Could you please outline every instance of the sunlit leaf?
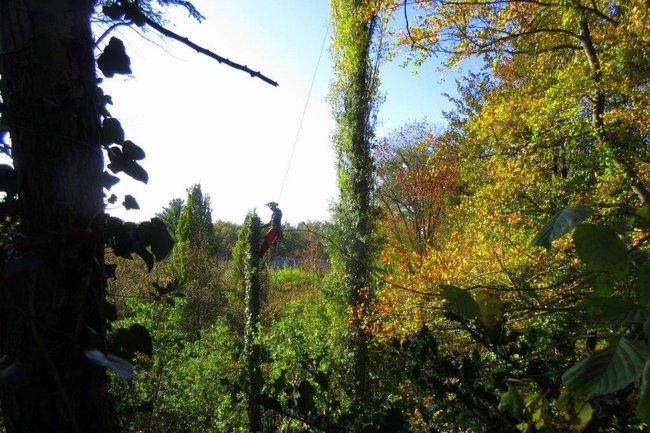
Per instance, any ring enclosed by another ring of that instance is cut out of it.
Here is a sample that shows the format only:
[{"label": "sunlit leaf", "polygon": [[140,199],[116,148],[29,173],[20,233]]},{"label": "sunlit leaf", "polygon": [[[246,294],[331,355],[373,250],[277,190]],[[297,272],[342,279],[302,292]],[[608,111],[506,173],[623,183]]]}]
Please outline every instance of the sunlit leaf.
[{"label": "sunlit leaf", "polygon": [[572,230],[577,224],[593,214],[593,210],[585,207],[569,207],[558,212],[551,217],[537,234],[530,245],[533,246],[542,246],[549,250],[552,241]]}]

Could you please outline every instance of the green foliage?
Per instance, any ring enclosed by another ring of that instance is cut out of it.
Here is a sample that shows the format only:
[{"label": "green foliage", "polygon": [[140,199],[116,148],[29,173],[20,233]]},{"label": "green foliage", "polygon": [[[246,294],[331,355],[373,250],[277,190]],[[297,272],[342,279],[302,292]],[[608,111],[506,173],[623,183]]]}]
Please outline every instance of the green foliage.
[{"label": "green foliage", "polygon": [[611,393],[628,385],[639,378],[647,361],[649,353],[647,345],[633,340],[628,337],[622,336],[613,339],[606,348],[599,351],[588,358],[580,362],[565,372],[562,377],[563,383],[574,393],[586,399],[594,395]]},{"label": "green foliage", "polygon": [[112,391],[118,404],[127,431],[137,431],[145,429],[162,432],[174,432],[241,431],[242,408],[225,384],[226,380],[235,380],[238,374],[236,343],[225,324],[221,321],[202,332],[200,338],[182,328],[184,303],[178,300],[173,305],[132,300],[128,304],[130,315],[116,323],[122,329],[131,329],[135,326],[143,326],[151,330],[153,349],[151,356],[143,354],[136,357],[134,386],[127,386],[118,382],[112,382]]},{"label": "green foliage", "polygon": [[184,200],[180,198],[176,198],[171,200],[167,206],[163,208],[161,212],[157,213],[156,216],[164,222],[168,229],[169,233],[174,234],[176,233],[176,230],[184,204]]}]

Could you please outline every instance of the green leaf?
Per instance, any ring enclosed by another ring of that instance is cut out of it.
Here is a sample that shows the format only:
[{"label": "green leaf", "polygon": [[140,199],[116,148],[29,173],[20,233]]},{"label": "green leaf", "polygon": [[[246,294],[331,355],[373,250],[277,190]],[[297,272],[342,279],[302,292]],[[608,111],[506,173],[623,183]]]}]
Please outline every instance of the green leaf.
[{"label": "green leaf", "polygon": [[134,179],[140,181],[144,183],[148,183],[148,174],[144,168],[134,161],[129,161],[124,163],[122,170],[128,175]]},{"label": "green leaf", "polygon": [[583,263],[587,265],[592,271],[619,274],[624,274],[628,271],[630,262],[627,252],[627,248],[625,244],[614,231],[604,226],[589,224],[579,224],[574,232],[573,238],[577,254]]},{"label": "green leaf", "polygon": [[650,318],[650,311],[642,305],[635,302],[631,302],[626,300],[607,297],[591,296],[580,302],[580,306],[588,309],[589,313],[594,317],[601,320],[618,324],[643,323]]},{"label": "green leaf", "polygon": [[595,353],[591,356],[581,361],[566,371],[562,376],[562,381],[571,392],[587,399],[594,395],[607,394],[618,390],[638,379],[642,372],[648,357],[648,350],[645,344],[633,340],[624,336],[613,339],[607,347]]},{"label": "green leaf", "polygon": [[640,398],[636,408],[635,415],[642,421],[646,423],[650,424],[650,387],[646,387],[645,391],[642,394]]},{"label": "green leaf", "polygon": [[126,52],[124,44],[120,39],[113,37],[112,36],[108,44],[104,49],[103,53],[100,55],[97,61],[97,65],[105,77],[112,77],[116,74],[131,74],[132,72],[130,68],[130,59]]},{"label": "green leaf", "polygon": [[145,153],[143,149],[131,141],[126,139],[122,145],[122,150],[124,157],[133,160],[141,160],[145,158]]},{"label": "green leaf", "polygon": [[115,3],[108,6],[104,6],[102,7],[102,11],[105,15],[113,20],[117,20],[121,18],[124,14],[124,8],[120,5],[117,3]]},{"label": "green leaf", "polygon": [[650,300],[650,261],[646,261],[640,266],[638,274],[637,281],[635,288],[637,299],[641,304],[647,304]]},{"label": "green leaf", "polygon": [[643,421],[650,424],[650,361],[648,361],[644,367],[642,384],[641,385],[641,394],[635,413],[638,418]]},{"label": "green leaf", "polygon": [[530,245],[533,246],[542,246],[549,250],[551,246],[551,242],[573,229],[579,223],[593,214],[593,210],[585,207],[569,207],[558,212],[551,217],[537,234]]},{"label": "green leaf", "polygon": [[124,142],[125,134],[123,129],[118,119],[112,118],[107,118],[103,120],[102,127],[102,132],[104,140],[104,143],[109,144],[115,143],[120,144]]},{"label": "green leaf", "polygon": [[148,356],[152,356],[153,349],[152,340],[148,330],[143,326],[137,323],[130,326],[130,328],[121,328],[116,331],[113,340],[112,346],[115,351],[129,358],[133,358],[136,352],[144,354]]},{"label": "green leaf", "polygon": [[117,177],[112,175],[106,171],[105,170],[102,174],[102,183],[103,187],[109,190],[116,184],[121,180]]},{"label": "green leaf", "polygon": [[523,413],[525,409],[525,405],[524,401],[519,392],[515,389],[510,389],[501,396],[498,406],[499,410],[507,413],[516,418],[520,418]]},{"label": "green leaf", "polygon": [[140,223],[137,228],[137,235],[141,243],[151,248],[151,251],[158,262],[166,258],[172,251],[175,242],[169,233],[165,224],[160,218],[154,217],[149,221]]},{"label": "green leaf", "polygon": [[122,204],[126,209],[127,210],[136,209],[140,209],[139,205],[134,197],[130,195],[126,195]]},{"label": "green leaf", "polygon": [[452,311],[468,319],[474,319],[479,315],[480,311],[479,305],[468,291],[459,288],[451,285],[441,285],[442,292],[442,296],[446,301],[446,306]]}]

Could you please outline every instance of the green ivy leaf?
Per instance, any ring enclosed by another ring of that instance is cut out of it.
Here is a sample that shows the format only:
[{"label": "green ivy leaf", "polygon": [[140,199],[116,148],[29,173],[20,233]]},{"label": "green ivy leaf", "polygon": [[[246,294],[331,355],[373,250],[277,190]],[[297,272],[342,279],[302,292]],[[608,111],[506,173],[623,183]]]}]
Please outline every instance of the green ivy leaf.
[{"label": "green ivy leaf", "polygon": [[134,197],[130,195],[126,195],[122,204],[126,209],[127,210],[136,209],[140,209],[139,205]]},{"label": "green ivy leaf", "polygon": [[105,47],[103,52],[99,57],[97,61],[97,65],[105,77],[112,77],[116,74],[131,74],[130,59],[126,52],[124,44],[120,39],[113,37],[112,36],[107,46]]},{"label": "green ivy leaf", "polygon": [[122,168],[125,173],[134,179],[140,181],[144,183],[148,183],[148,174],[137,162],[133,161],[127,161]]},{"label": "green ivy leaf", "polygon": [[117,20],[122,18],[124,15],[124,11],[122,6],[117,3],[113,3],[113,4],[107,6],[103,6],[102,8],[102,12],[108,17],[113,20]]},{"label": "green ivy leaf", "polygon": [[102,183],[103,187],[109,190],[116,184],[121,180],[117,177],[112,175],[106,171],[105,170],[102,174]]},{"label": "green ivy leaf", "polygon": [[479,305],[468,291],[459,288],[451,285],[441,285],[442,290],[441,295],[446,301],[446,306],[452,311],[468,319],[474,319],[479,315],[480,311]]},{"label": "green ivy leaf", "polygon": [[103,120],[102,127],[102,132],[104,140],[104,143],[109,144],[117,143],[118,144],[122,144],[125,138],[125,134],[123,129],[118,119],[112,118],[107,118]]},{"label": "green ivy leaf", "polygon": [[591,356],[581,361],[566,371],[562,376],[562,380],[569,390],[578,395],[587,399],[594,395],[607,394],[618,390],[638,379],[642,372],[648,357],[648,349],[644,344],[624,336],[614,338],[606,348],[596,352]]},{"label": "green ivy leaf", "polygon": [[128,358],[133,358],[136,352],[144,354],[148,356],[152,356],[153,348],[152,340],[149,331],[143,326],[137,323],[130,326],[130,328],[121,328],[117,330],[113,339],[112,346],[113,350],[123,355]]},{"label": "green ivy leaf", "polygon": [[122,151],[125,158],[132,160],[141,160],[145,158],[145,153],[143,149],[131,141],[129,140],[125,140],[122,145]]},{"label": "green ivy leaf", "polygon": [[630,262],[627,252],[627,248],[625,244],[614,231],[604,226],[589,224],[579,224],[574,232],[573,238],[577,254],[583,263],[587,265],[592,271],[619,274],[624,274],[628,271]]},{"label": "green ivy leaf", "polygon": [[558,212],[551,217],[537,234],[530,245],[533,246],[542,246],[547,249],[550,249],[552,241],[560,237],[570,231],[579,223],[593,214],[593,210],[585,207],[569,207]]},{"label": "green ivy leaf", "polygon": [[156,260],[160,261],[166,258],[172,251],[175,242],[169,233],[165,224],[160,218],[154,217],[149,221],[140,223],[137,228],[137,234],[141,243],[151,248],[151,252],[155,255]]}]

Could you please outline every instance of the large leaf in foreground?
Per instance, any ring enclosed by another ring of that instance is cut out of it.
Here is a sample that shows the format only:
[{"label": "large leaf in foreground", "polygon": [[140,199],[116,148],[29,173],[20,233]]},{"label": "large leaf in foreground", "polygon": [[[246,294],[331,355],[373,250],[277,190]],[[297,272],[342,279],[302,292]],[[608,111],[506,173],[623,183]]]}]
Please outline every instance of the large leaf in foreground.
[{"label": "large leaf in foreground", "polygon": [[630,260],[627,253],[627,248],[625,244],[614,231],[605,226],[590,224],[581,224],[577,226],[573,236],[576,251],[581,261],[594,271],[615,274],[623,274],[627,272],[629,268]]},{"label": "large leaf in foreground", "polygon": [[452,311],[468,319],[474,319],[479,315],[480,311],[479,305],[469,292],[460,288],[450,285],[441,285],[442,292],[442,296],[446,301],[446,306]]},{"label": "large leaf in foreground", "polygon": [[585,207],[569,207],[558,212],[552,216],[537,234],[531,243],[531,246],[542,246],[549,250],[551,246],[551,242],[573,229],[579,223],[588,217],[593,214],[593,210]]},{"label": "large leaf in foreground", "polygon": [[563,383],[574,393],[586,399],[594,395],[611,393],[626,386],[640,377],[648,357],[648,349],[644,344],[624,336],[614,338],[606,348],[595,353],[590,357],[579,362],[564,373],[562,377]]}]

